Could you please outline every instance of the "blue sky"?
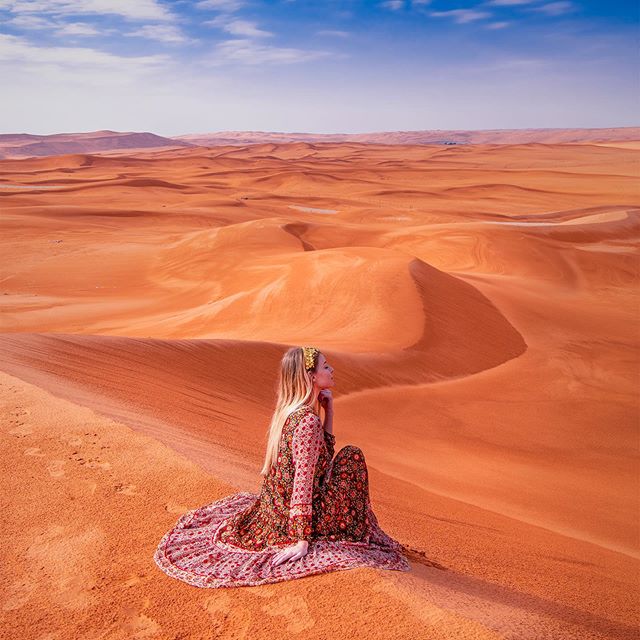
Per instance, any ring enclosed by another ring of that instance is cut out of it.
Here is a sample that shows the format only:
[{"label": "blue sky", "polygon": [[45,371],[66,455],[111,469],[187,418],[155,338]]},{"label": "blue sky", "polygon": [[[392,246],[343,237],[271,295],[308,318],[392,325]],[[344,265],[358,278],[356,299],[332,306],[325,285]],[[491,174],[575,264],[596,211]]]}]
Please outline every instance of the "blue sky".
[{"label": "blue sky", "polygon": [[163,135],[231,130],[331,133],[434,129],[481,129],[543,127],[604,127],[640,125],[639,50],[639,19],[636,1],[562,0],[326,0],[322,2],[287,0],[0,0],[0,65],[5,95],[0,103],[0,133],[50,133],[93,130],[150,131]]}]

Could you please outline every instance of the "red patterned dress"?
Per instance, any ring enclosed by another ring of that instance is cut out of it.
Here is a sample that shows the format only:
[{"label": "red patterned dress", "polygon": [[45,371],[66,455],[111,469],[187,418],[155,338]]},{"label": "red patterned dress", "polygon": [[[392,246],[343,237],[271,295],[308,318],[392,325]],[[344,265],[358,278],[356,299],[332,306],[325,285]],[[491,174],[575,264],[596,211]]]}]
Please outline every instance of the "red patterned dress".
[{"label": "red patterned dress", "polygon": [[[284,424],[276,463],[264,479],[260,494],[238,493],[184,514],[160,542],[154,556],[157,565],[167,574],[199,587],[225,587],[258,585],[356,567],[370,567],[406,571],[411,567],[401,552],[402,546],[380,528],[370,505],[367,467],[362,450],[352,445],[345,446],[334,456],[335,436],[324,431],[321,420],[311,407],[304,405],[288,416]],[[285,561],[276,567],[271,564],[274,554],[302,539],[309,540],[308,552],[302,559]]]}]

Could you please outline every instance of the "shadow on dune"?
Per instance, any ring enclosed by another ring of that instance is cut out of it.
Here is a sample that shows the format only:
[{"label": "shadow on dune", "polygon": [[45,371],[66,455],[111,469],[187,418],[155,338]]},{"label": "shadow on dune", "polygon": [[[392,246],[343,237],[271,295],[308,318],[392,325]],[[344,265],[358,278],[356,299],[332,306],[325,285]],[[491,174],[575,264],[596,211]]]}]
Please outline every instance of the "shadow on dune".
[{"label": "shadow on dune", "polygon": [[[215,339],[161,339],[45,333],[0,333],[1,369],[58,396],[86,406],[144,432],[178,451],[228,483],[245,489],[255,481],[255,469],[260,462],[275,396],[275,384],[280,359],[288,344]],[[324,350],[339,374],[335,397],[374,388],[425,383],[470,375],[499,365],[522,354],[527,346],[522,337],[496,307],[473,286],[415,259],[408,264],[424,308],[424,329],[419,341],[406,349],[385,353],[350,353]]]},{"label": "shadow on dune", "polygon": [[[637,638],[637,627],[625,624],[558,601],[504,586],[449,569],[445,571],[430,571],[430,568],[444,569],[440,564],[415,560],[416,564],[412,565],[411,571],[394,580],[401,594],[405,588],[412,599],[418,598],[442,608],[478,622],[506,637],[531,638],[570,637],[566,635],[556,635],[562,626],[567,633],[566,625],[572,625],[580,629],[578,637],[593,638],[600,637],[615,640],[631,640]],[[537,635],[530,635],[534,628]]]}]

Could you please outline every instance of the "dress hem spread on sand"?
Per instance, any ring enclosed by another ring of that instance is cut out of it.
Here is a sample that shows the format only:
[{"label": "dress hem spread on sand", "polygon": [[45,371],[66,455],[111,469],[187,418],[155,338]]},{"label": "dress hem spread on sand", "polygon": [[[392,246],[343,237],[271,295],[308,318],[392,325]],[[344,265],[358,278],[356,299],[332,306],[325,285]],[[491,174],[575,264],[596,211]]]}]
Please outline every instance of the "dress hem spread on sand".
[{"label": "dress hem spread on sand", "polygon": [[[362,567],[409,571],[410,565],[402,553],[402,545],[381,530],[369,501],[366,465],[361,450],[348,444],[333,458],[333,438],[319,430],[314,437],[312,431],[321,428],[319,418],[312,416],[304,409],[294,413],[285,426],[278,466],[264,483],[261,495],[242,491],[183,514],[172,529],[163,536],[154,554],[154,559],[159,568],[168,575],[195,586],[208,588],[250,586],[272,583],[340,570]],[[291,484],[301,487],[306,500],[314,499],[313,535],[309,537],[307,555],[272,566],[273,555],[297,541],[290,536],[297,531],[297,522],[283,513],[281,501],[291,502]],[[319,456],[315,465],[299,464],[310,448]],[[316,438],[314,446],[300,447],[305,437]],[[344,539],[354,531],[358,532],[355,540]],[[294,471],[297,450],[297,466],[303,472]],[[230,539],[246,546],[230,544]],[[327,483],[333,472],[335,477]]]}]

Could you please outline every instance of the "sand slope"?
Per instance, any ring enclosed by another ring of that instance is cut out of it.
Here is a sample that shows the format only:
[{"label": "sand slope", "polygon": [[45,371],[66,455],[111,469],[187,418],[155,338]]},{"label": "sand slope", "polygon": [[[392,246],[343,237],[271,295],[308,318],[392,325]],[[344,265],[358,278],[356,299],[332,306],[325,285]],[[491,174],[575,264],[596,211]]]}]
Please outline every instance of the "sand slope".
[{"label": "sand slope", "polygon": [[[158,539],[180,514],[229,494],[233,490],[165,446],[126,427],[5,374],[0,374],[1,408],[3,414],[1,472],[24,508],[6,508],[2,523],[5,561],[2,566],[2,628],[21,638],[59,637],[114,638],[233,638],[304,637],[447,638],[633,638],[634,600],[624,557],[598,547],[566,538],[435,494],[417,493],[413,485],[389,479],[372,469],[373,496],[381,524],[391,533],[410,532],[428,542],[429,558],[413,564],[410,574],[361,569],[254,588],[217,590],[197,589],[169,579],[156,568],[151,557]],[[392,503],[380,491],[399,495]],[[609,601],[597,597],[607,589]]]},{"label": "sand slope", "polygon": [[[337,633],[378,638],[632,638],[638,623],[638,403],[640,317],[638,239],[640,234],[639,147],[620,144],[483,144],[458,147],[303,143],[84,155],[0,161],[1,255],[0,361],[3,410],[3,474],[10,486],[5,536],[13,545],[7,566],[5,619],[29,637],[210,637],[212,623],[223,637],[332,636],[322,611],[338,608]],[[250,590],[199,591],[167,578],[151,566],[154,544],[180,513],[238,490],[257,490],[278,359],[289,344],[314,344],[323,349],[336,370],[336,446],[356,443],[368,457],[373,505],[385,530],[418,550],[411,573],[356,571]],[[383,623],[376,613],[394,603]],[[35,565],[49,567],[34,580]],[[42,558],[70,557],[68,564]]]}]

